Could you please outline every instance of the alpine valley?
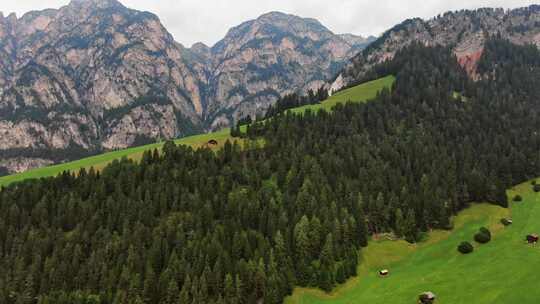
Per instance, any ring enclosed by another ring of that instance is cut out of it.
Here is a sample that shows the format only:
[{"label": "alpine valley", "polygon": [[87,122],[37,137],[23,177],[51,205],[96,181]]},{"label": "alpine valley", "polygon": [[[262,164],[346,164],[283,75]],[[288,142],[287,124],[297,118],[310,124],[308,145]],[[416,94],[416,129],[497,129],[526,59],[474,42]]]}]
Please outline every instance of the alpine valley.
[{"label": "alpine valley", "polygon": [[[316,21],[273,11],[236,27],[212,47],[197,43],[188,49],[175,41],[155,15],[130,9],[113,0],[74,0],[63,8],[0,17],[0,216],[0,304],[440,304],[465,303],[484,304],[539,304],[540,228],[540,5],[509,10],[488,8],[448,12],[429,20],[411,19],[392,27],[377,39],[335,34]],[[390,10],[384,1],[339,0],[327,4],[339,9],[369,7],[376,18]],[[313,11],[313,1],[295,1],[299,12]],[[418,8],[397,5],[391,10],[407,15],[418,12]],[[221,14],[240,8],[239,0],[231,0]],[[166,0],[155,0],[166,10],[179,3]],[[433,8],[446,6],[445,0],[432,0]]]}]

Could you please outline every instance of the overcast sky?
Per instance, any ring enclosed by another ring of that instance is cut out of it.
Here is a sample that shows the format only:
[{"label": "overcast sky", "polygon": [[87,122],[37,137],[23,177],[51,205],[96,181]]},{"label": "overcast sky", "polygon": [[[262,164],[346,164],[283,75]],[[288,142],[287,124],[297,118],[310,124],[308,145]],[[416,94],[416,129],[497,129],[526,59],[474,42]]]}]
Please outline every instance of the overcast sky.
[{"label": "overcast sky", "polygon": [[[534,4],[534,1],[518,0],[151,0],[150,0],[120,0],[125,6],[140,10],[150,11],[158,15],[167,29],[172,33],[177,41],[189,47],[194,43],[201,41],[211,46],[225,35],[229,28],[249,19],[253,19],[269,11],[280,11],[317,19],[335,33],[351,33],[359,35],[378,35],[387,29],[407,18],[416,17],[429,18],[449,10],[456,10],[464,8],[495,7],[513,8]],[[48,8],[58,8],[70,2],[68,0],[0,0],[0,10],[6,15],[11,12],[16,12],[19,17],[27,11]]]}]

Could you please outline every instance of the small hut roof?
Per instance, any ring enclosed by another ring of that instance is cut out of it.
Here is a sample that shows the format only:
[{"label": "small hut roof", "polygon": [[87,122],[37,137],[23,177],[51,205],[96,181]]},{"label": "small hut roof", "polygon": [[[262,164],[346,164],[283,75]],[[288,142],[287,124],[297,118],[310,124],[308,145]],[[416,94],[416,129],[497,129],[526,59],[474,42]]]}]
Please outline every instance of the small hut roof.
[{"label": "small hut roof", "polygon": [[435,299],[436,295],[433,292],[429,291],[428,292],[424,292],[423,295],[430,299]]}]

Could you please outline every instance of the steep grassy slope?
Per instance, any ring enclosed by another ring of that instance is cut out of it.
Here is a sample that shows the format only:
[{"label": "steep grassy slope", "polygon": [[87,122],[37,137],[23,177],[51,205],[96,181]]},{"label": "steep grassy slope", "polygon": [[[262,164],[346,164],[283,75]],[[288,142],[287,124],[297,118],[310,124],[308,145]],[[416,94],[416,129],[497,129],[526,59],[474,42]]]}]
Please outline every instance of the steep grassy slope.
[{"label": "steep grassy slope", "polygon": [[[0,177],[0,186],[5,186],[11,183],[28,179],[52,176],[56,175],[64,171],[70,171],[93,167],[97,169],[103,168],[109,163],[116,159],[126,157],[137,160],[141,157],[144,151],[154,149],[160,149],[164,143],[154,144],[111,152],[67,163],[31,170],[23,173]],[[336,94],[320,104],[306,106],[291,110],[297,113],[302,113],[308,109],[315,110],[322,109],[329,110],[338,103],[353,102],[364,102],[375,97],[379,91],[386,87],[391,87],[395,79],[392,75],[384,78],[366,83],[343,91]],[[211,139],[217,140],[219,144],[217,148],[228,140],[232,140],[229,129],[224,129],[217,132],[193,136],[179,139],[175,141],[178,144],[188,145],[194,148],[198,148],[204,145]]]},{"label": "steep grassy slope", "polygon": [[[309,289],[296,289],[293,295],[286,300],[285,304],[350,303],[383,303],[387,304],[416,303],[417,295],[424,291],[432,291],[438,296],[437,303],[442,304],[471,303],[537,303],[540,298],[540,290],[536,288],[540,267],[540,248],[526,244],[524,240],[527,233],[540,233],[540,194],[533,192],[531,184],[527,182],[508,191],[509,198],[518,193],[524,197],[523,203],[513,203],[511,210],[484,204],[475,205],[464,211],[454,219],[455,229],[451,232],[437,231],[430,233],[427,241],[416,245],[412,245],[402,241],[372,241],[367,248],[362,251],[359,276],[351,280],[331,294]],[[473,236],[480,226],[490,227],[494,236],[491,242],[485,245],[479,245],[473,242]],[[475,246],[475,251],[469,255],[463,255],[457,252],[456,247],[463,240],[471,241]],[[504,228],[499,222],[502,217],[512,217],[514,225]],[[387,278],[380,278],[376,272],[383,268],[389,268],[392,274]]]},{"label": "steep grassy slope", "polygon": [[335,94],[319,104],[309,105],[303,106],[290,110],[295,113],[302,113],[307,110],[316,111],[323,109],[329,111],[337,104],[349,102],[365,102],[376,97],[377,93],[381,91],[383,87],[390,88],[395,81],[395,76],[388,76],[383,78],[382,78],[359,85],[339,92]]}]

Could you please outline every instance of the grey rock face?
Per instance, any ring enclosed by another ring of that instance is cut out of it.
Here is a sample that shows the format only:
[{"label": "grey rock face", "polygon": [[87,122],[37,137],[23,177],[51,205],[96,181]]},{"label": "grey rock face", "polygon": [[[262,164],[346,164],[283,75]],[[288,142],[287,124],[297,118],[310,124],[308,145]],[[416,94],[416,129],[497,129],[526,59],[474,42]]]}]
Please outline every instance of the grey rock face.
[{"label": "grey rock face", "polygon": [[216,128],[244,116],[260,114],[281,95],[295,91],[305,91],[318,88],[325,84],[326,80],[336,74],[345,61],[353,56],[356,50],[365,46],[371,40],[351,35],[336,35],[315,20],[302,18],[273,11],[254,20],[246,22],[230,30],[224,39],[211,48],[210,84],[208,94],[208,102],[205,114],[206,119],[211,123],[211,128]]},{"label": "grey rock face", "polygon": [[521,8],[509,11],[488,8],[471,11],[467,10],[446,13],[430,20],[414,19],[408,20],[396,26],[385,33],[378,39],[351,60],[335,80],[331,87],[335,90],[360,78],[374,65],[393,57],[398,50],[414,42],[418,42],[428,45],[434,45],[453,46],[456,55],[460,63],[467,71],[471,77],[476,77],[476,64],[483,52],[484,43],[487,37],[498,35],[518,44],[532,43],[540,47],[540,6],[535,5],[525,8]]}]

